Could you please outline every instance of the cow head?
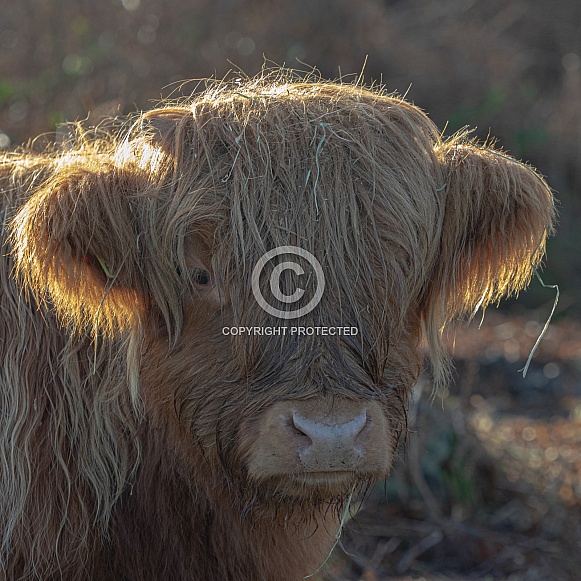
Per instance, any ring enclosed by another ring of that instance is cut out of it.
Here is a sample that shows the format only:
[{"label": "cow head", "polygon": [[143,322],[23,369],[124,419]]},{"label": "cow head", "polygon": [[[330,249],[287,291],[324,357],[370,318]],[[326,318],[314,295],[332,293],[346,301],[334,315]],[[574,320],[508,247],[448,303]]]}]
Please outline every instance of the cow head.
[{"label": "cow head", "polygon": [[[13,222],[13,252],[21,279],[77,334],[91,334],[96,345],[117,342],[135,404],[144,406],[147,425],[162,434],[176,458],[176,469],[195,482],[201,470],[211,475],[208,495],[219,495],[214,484],[246,506],[316,504],[345,497],[356,488],[388,474],[399,436],[405,428],[407,396],[422,368],[425,347],[431,357],[438,382],[445,380],[446,362],[440,335],[447,322],[525,287],[540,260],[554,214],[551,190],[533,169],[493,149],[481,146],[460,135],[444,141],[426,114],[402,99],[351,85],[260,81],[231,86],[220,84],[188,102],[145,112],[124,136],[82,145],[53,162],[52,176],[27,200]],[[270,250],[286,248],[257,275],[255,266]],[[325,280],[316,306],[295,317],[294,310],[307,306]],[[289,253],[289,247],[306,251],[320,266]],[[256,288],[263,298],[272,297],[269,310],[257,298]],[[336,330],[294,333],[292,328]]]}]

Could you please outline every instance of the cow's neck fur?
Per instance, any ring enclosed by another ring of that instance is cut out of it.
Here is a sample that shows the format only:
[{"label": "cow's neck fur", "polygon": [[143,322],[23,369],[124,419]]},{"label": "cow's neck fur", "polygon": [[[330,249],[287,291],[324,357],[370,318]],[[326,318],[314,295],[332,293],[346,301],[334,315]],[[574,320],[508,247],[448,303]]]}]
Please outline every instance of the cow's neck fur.
[{"label": "cow's neck fur", "polygon": [[322,510],[307,526],[301,516],[290,517],[287,522],[282,515],[275,523],[269,518],[259,519],[241,515],[240,509],[220,486],[201,489],[197,483],[184,477],[178,470],[179,463],[168,461],[168,449],[163,443],[164,439],[158,430],[148,430],[141,466],[134,486],[129,488],[115,510],[113,529],[115,551],[112,557],[118,573],[128,579],[151,580],[165,579],[180,580],[294,580],[302,579],[306,573],[314,572],[326,558],[337,530],[337,517],[331,510],[327,516]]}]

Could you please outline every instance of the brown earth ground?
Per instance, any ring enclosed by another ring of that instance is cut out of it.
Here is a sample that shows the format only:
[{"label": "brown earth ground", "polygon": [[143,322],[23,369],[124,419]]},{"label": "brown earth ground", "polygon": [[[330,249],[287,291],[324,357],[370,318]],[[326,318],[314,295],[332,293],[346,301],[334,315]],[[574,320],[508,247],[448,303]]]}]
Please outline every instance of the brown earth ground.
[{"label": "brown earth ground", "polygon": [[479,330],[480,320],[457,330],[453,349],[456,366],[455,383],[443,398],[432,396],[428,379],[422,380],[410,414],[410,432],[391,478],[373,491],[356,514],[351,516],[322,578],[328,581],[348,580],[437,581],[493,580],[514,581],[572,581],[581,579],[581,325],[566,319],[551,324],[534,357],[525,379],[521,371],[544,323],[536,322],[534,315],[510,316],[488,312]]}]

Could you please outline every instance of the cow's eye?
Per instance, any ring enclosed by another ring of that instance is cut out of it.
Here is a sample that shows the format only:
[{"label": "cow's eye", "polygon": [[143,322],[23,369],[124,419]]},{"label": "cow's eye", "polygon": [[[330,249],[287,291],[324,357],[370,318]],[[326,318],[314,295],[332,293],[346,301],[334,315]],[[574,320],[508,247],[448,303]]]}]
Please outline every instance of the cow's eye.
[{"label": "cow's eye", "polygon": [[214,283],[212,281],[211,274],[207,270],[200,268],[193,268],[191,271],[193,280],[195,284],[202,286],[210,286]]}]

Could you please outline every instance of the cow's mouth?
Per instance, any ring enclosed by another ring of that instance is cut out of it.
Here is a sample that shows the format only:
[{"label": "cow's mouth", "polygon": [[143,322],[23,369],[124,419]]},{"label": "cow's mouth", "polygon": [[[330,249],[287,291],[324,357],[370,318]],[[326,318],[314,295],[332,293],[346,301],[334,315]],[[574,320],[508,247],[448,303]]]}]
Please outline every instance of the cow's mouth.
[{"label": "cow's mouth", "polygon": [[304,495],[311,495],[315,494],[318,496],[325,495],[329,497],[343,496],[356,487],[361,481],[361,475],[353,471],[322,471],[320,472],[310,472],[294,474],[287,478],[287,488],[291,488]]},{"label": "cow's mouth", "polygon": [[300,472],[272,477],[260,483],[263,498],[285,505],[302,504],[306,502],[313,505],[347,499],[351,495],[365,488],[367,484],[376,478],[368,475],[364,476],[354,471],[323,471],[321,472]]},{"label": "cow's mouth", "polygon": [[352,471],[323,471],[319,472],[314,472],[300,473],[292,476],[293,480],[304,485],[316,487],[324,485],[342,485],[359,480],[356,472]]}]

